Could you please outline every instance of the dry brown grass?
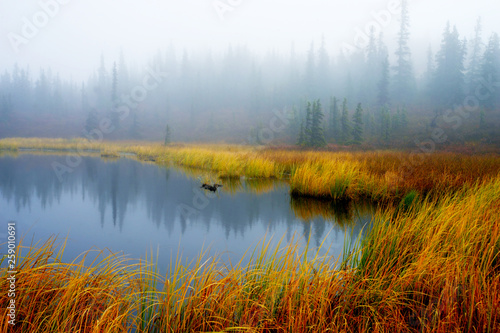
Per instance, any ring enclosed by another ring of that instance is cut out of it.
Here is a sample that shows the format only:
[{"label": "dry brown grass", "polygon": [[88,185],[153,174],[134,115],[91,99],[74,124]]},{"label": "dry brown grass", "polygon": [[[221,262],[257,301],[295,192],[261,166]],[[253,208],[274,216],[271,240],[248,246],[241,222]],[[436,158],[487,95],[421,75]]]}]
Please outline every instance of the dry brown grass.
[{"label": "dry brown grass", "polygon": [[[367,152],[351,153],[282,151],[228,146],[182,146],[164,147],[160,145],[119,146],[107,142],[103,147],[136,153],[139,158],[153,160],[157,163],[175,163],[217,172],[221,176],[243,176],[289,179],[293,191],[300,195],[295,201],[295,208],[305,216],[320,214],[323,208],[300,203],[301,196],[316,196],[340,199],[354,199],[362,197],[399,203],[378,211],[368,234],[355,248],[347,248],[342,262],[330,257],[307,258],[296,243],[271,249],[266,241],[252,253],[249,265],[223,263],[219,258],[202,255],[191,266],[183,265],[180,257],[173,261],[168,277],[158,276],[152,265],[134,265],[120,257],[108,256],[89,268],[79,261],[69,264],[60,261],[54,251],[53,241],[32,250],[18,262],[19,325],[12,330],[18,332],[121,332],[135,329],[139,332],[204,332],[208,331],[267,332],[500,332],[500,161],[497,155],[473,156],[450,153],[438,153],[427,156],[420,163],[408,163],[412,156],[403,152]],[[6,269],[0,271],[0,289],[6,290]],[[4,319],[8,297],[3,292],[0,296]],[[7,321],[3,320],[0,330],[8,331]],[[2,139],[0,146],[12,146]],[[165,285],[159,291],[154,285]]]},{"label": "dry brown grass", "polygon": [[191,145],[183,144],[164,146],[158,143],[111,142],[93,143],[79,139],[70,140],[54,139],[2,139],[0,143],[0,150],[15,150],[20,148],[49,149],[68,151],[84,151],[95,150],[104,155],[118,156],[119,152],[133,153],[141,160],[164,164],[172,163],[191,168],[197,168],[213,172],[222,178],[251,178],[284,179],[289,181],[292,194],[300,196],[307,196],[341,200],[365,198],[375,201],[399,201],[412,190],[424,195],[440,196],[444,193],[452,193],[464,187],[471,186],[477,181],[494,178],[500,173],[500,157],[494,154],[477,156],[452,153],[416,154],[390,151],[360,152],[299,151],[270,149],[248,146],[204,144]]},{"label": "dry brown grass", "polygon": [[[18,262],[18,324],[11,332],[124,332],[134,329],[138,332],[424,332],[452,332],[461,331],[494,332],[500,330],[500,227],[498,223],[500,214],[500,177],[434,200],[427,199],[408,206],[378,211],[371,230],[361,243],[353,248],[347,248],[342,262],[330,257],[321,256],[305,257],[305,250],[293,243],[271,249],[266,241],[254,250],[248,265],[224,263],[217,257],[209,257],[204,252],[192,265],[185,265],[180,257],[171,262],[171,269],[166,278],[155,273],[154,265],[131,264],[121,257],[109,255],[88,267],[78,260],[70,264],[63,263],[55,252],[53,239],[38,249],[33,248]],[[5,269],[1,269],[0,289],[6,289]],[[9,298],[2,292],[0,300],[4,312]],[[4,320],[0,329],[8,333],[9,328]]]}]

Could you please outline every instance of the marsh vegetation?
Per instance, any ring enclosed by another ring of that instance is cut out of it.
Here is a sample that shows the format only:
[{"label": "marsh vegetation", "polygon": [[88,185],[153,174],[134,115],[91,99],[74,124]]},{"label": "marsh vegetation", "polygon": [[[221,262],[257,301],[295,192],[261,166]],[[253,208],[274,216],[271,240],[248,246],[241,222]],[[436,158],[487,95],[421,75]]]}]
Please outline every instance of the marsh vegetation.
[{"label": "marsh vegetation", "polygon": [[[341,258],[320,254],[304,257],[303,248],[296,242],[271,246],[268,239],[246,253],[247,260],[230,263],[202,252],[188,265],[180,258],[171,260],[169,274],[159,274],[153,252],[145,260],[132,262],[127,258],[103,252],[92,265],[84,265],[80,258],[71,263],[62,260],[54,239],[19,253],[18,273],[19,310],[17,331],[96,331],[117,332],[134,330],[140,332],[231,331],[288,331],[299,332],[322,331],[494,331],[500,329],[500,229],[498,223],[500,212],[500,157],[493,155],[475,156],[452,153],[439,153],[424,157],[424,162],[409,171],[397,167],[408,157],[408,153],[387,151],[373,152],[312,152],[223,145],[172,145],[129,143],[90,144],[80,141],[10,139],[0,141],[0,146],[11,153],[21,149],[55,149],[67,151],[107,150],[163,165],[176,164],[200,170],[211,170],[228,184],[223,190],[236,191],[241,180],[276,178],[289,181],[293,208],[305,216],[323,211],[340,200],[367,200],[378,204],[370,229],[359,242],[346,248]],[[300,202],[309,196],[323,198],[315,204]],[[0,300],[3,310],[8,298],[3,294]],[[7,279],[1,278],[0,287],[6,288]],[[254,188],[265,191],[265,184]],[[9,330],[4,321],[1,330]],[[324,241],[320,247],[329,247]]]}]

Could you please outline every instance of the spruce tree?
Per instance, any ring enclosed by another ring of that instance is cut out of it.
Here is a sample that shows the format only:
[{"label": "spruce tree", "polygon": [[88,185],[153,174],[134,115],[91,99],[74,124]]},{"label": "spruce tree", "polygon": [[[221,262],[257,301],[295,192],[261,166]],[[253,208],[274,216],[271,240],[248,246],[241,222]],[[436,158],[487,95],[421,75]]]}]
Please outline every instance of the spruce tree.
[{"label": "spruce tree", "polygon": [[466,82],[471,90],[477,88],[478,81],[481,76],[481,55],[483,47],[482,34],[482,25],[481,18],[478,18],[476,23],[474,37],[471,42],[471,51],[470,60],[466,76]]},{"label": "spruce tree", "polygon": [[383,107],[381,111],[381,132],[380,134],[383,141],[387,142],[390,140],[391,134],[391,117],[389,109],[387,107]]},{"label": "spruce tree", "polygon": [[329,138],[338,141],[340,137],[340,128],[339,124],[340,118],[340,112],[338,106],[338,101],[336,97],[331,97],[330,104],[329,126]]},{"label": "spruce tree", "polygon": [[392,130],[395,131],[399,130],[400,129],[401,119],[401,111],[399,107],[398,106],[396,113],[392,115],[391,122]]},{"label": "spruce tree", "polygon": [[304,132],[304,142],[306,145],[310,145],[311,141],[312,131],[312,121],[313,113],[311,108],[311,104],[308,100],[307,104],[306,113],[306,118]]},{"label": "spruce tree", "polygon": [[[488,44],[485,51],[481,68],[481,72],[482,78],[488,82],[495,84],[500,81],[500,39],[497,33],[493,33],[489,40]],[[498,103],[499,96],[498,89],[492,89],[492,91],[488,90],[489,98],[486,98],[482,103],[485,108],[491,110],[495,108]]]},{"label": "spruce tree", "polygon": [[109,116],[111,120],[111,122],[115,129],[118,129],[120,126],[120,117],[119,113],[116,109],[118,106],[118,94],[117,90],[118,84],[118,75],[116,62],[114,62],[112,73],[112,77],[111,98],[111,105],[112,107],[109,113]]},{"label": "spruce tree", "polygon": [[406,102],[413,97],[415,82],[412,65],[411,56],[411,51],[409,45],[409,39],[410,33],[409,29],[410,25],[409,23],[408,2],[407,0],[402,0],[401,5],[400,30],[398,36],[398,44],[396,52],[396,65],[394,68],[395,72],[394,81],[395,92],[394,97],[398,99],[398,102]]},{"label": "spruce tree", "polygon": [[341,139],[342,143],[346,144],[349,142],[351,129],[348,112],[347,104],[347,100],[345,97],[343,103],[342,107],[341,126]]},{"label": "spruce tree", "polygon": [[459,35],[455,26],[452,31],[448,22],[445,30],[440,50],[436,57],[437,68],[434,75],[433,86],[434,99],[440,108],[449,108],[463,103],[464,97],[463,89],[464,87],[464,61],[465,51],[463,42],[459,40]]},{"label": "spruce tree", "polygon": [[300,130],[298,139],[296,144],[300,146],[304,146],[306,144],[305,140],[304,127],[304,122],[302,121],[300,126]]},{"label": "spruce tree", "polygon": [[310,145],[314,147],[322,147],[326,145],[326,142],[324,136],[322,125],[323,120],[324,116],[321,104],[319,99],[313,103],[313,108],[311,128],[311,136]]},{"label": "spruce tree", "polygon": [[354,144],[361,144],[363,141],[363,111],[361,103],[358,103],[358,105],[355,112],[353,116],[353,127],[352,131],[353,141]]}]

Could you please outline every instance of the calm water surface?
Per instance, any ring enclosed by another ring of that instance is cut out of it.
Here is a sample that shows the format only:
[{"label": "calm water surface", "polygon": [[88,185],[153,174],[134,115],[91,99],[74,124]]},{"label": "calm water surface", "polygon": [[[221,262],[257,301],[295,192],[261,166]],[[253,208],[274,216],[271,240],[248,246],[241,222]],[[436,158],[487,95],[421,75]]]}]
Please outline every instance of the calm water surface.
[{"label": "calm water surface", "polygon": [[[203,249],[209,248],[209,254],[221,254],[223,260],[239,261],[247,249],[255,247],[265,236],[273,237],[272,246],[283,237],[283,245],[291,241],[294,235],[302,240],[310,238],[310,247],[318,247],[325,238],[325,246],[330,248],[329,255],[338,256],[342,254],[346,233],[358,236],[365,225],[370,222],[372,210],[368,207],[351,205],[334,205],[316,200],[292,199],[286,184],[277,182],[247,181],[222,181],[224,187],[214,194],[200,190],[200,175],[193,175],[192,171],[173,168],[166,168],[129,159],[104,160],[98,157],[82,157],[81,163],[59,179],[53,168],[54,163],[66,164],[67,156],[22,154],[18,156],[0,156],[0,222],[6,227],[8,221],[16,221],[17,233],[24,236],[24,243],[45,241],[52,235],[58,235],[61,240],[68,239],[63,260],[69,261],[90,248],[109,249],[114,252],[121,252],[132,258],[144,258],[148,251],[159,252],[159,268],[166,273],[171,259],[179,253],[187,260],[195,259]],[[3,254],[6,250],[6,232],[0,231]]]}]

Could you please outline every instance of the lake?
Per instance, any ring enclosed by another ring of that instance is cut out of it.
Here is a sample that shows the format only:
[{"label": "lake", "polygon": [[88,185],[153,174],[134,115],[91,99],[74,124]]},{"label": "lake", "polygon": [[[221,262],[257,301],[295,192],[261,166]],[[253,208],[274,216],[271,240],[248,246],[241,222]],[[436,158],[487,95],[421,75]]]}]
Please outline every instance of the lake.
[{"label": "lake", "polygon": [[[209,250],[209,255],[220,254],[223,260],[239,261],[248,249],[252,250],[265,236],[274,247],[282,238],[282,246],[293,240],[299,239],[302,246],[310,239],[309,247],[314,249],[324,241],[322,254],[341,256],[345,241],[353,243],[371,221],[373,209],[368,205],[340,204],[302,198],[291,198],[287,184],[279,181],[245,180],[219,180],[208,172],[142,163],[132,158],[104,159],[94,156],[81,156],[81,162],[62,177],[58,177],[53,165],[66,164],[67,156],[61,155],[24,153],[0,156],[0,221],[6,226],[9,221],[15,221],[18,235],[24,236],[24,245],[44,241],[54,234],[62,241],[68,237],[63,260],[70,261],[91,248],[105,249],[126,254],[129,258],[145,258],[146,253],[158,253],[158,265],[161,272],[167,272],[171,259],[180,254],[187,261],[197,258],[202,250]],[[225,185],[215,193],[199,189],[203,179],[210,179]],[[5,253],[6,232],[0,231],[2,252]]]}]

